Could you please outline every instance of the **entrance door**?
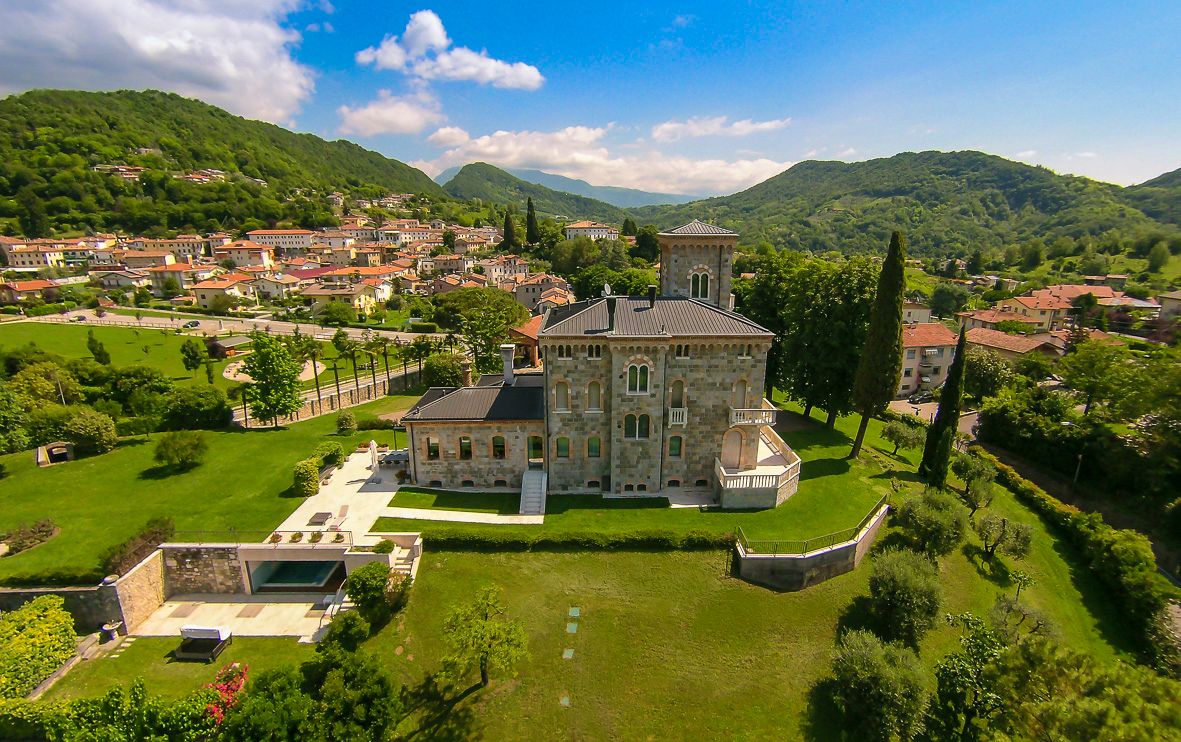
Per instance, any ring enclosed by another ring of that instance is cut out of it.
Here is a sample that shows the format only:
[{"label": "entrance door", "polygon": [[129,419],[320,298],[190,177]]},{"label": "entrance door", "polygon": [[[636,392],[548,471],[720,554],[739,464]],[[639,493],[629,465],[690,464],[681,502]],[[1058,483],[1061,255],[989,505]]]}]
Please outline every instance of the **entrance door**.
[{"label": "entrance door", "polygon": [[722,466],[727,469],[738,469],[740,463],[742,444],[742,434],[737,430],[730,430],[724,435],[722,448],[721,459]]}]

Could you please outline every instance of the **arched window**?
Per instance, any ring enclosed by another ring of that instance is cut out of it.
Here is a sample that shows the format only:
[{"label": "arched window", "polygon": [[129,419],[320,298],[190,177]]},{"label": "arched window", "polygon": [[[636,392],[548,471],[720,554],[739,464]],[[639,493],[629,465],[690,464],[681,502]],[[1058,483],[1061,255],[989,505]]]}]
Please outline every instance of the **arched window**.
[{"label": "arched window", "polygon": [[506,459],[506,444],[504,436],[497,435],[492,438],[492,457],[495,459]]},{"label": "arched window", "polygon": [[740,379],[734,382],[732,389],[732,396],[731,407],[738,409],[746,408],[747,387],[747,383],[745,379]]},{"label": "arched window", "polygon": [[701,273],[693,273],[690,277],[690,292],[691,298],[709,298],[709,284],[710,278],[707,273],[699,272]]},{"label": "arched window", "polygon": [[587,359],[601,359],[602,355],[601,349],[601,345],[595,344],[587,346]]},{"label": "arched window", "polygon": [[558,382],[555,387],[556,397],[556,402],[555,406],[558,411],[569,411],[570,407],[569,392],[569,385],[565,382]]},{"label": "arched window", "polygon": [[625,415],[624,424],[624,439],[633,439],[637,437],[637,420],[636,416],[632,414]]},{"label": "arched window", "polygon": [[462,436],[459,440],[459,444],[460,460],[468,460],[472,459],[472,441],[470,437],[466,436]]},{"label": "arched window", "polygon": [[556,458],[563,459],[569,458],[570,454],[570,442],[568,437],[558,437],[556,440]]},{"label": "arched window", "polygon": [[599,458],[601,455],[601,439],[597,436],[588,437],[587,450],[587,454],[588,458]]},{"label": "arched window", "polygon": [[650,432],[650,417],[646,414],[641,414],[638,419],[638,423],[637,438],[642,439],[648,439]]},{"label": "arched window", "polygon": [[587,409],[591,411],[597,411],[601,410],[601,385],[598,381],[593,381],[588,384],[587,391]]},{"label": "arched window", "polygon": [[681,408],[685,406],[684,401],[684,382],[678,378],[672,383],[670,398],[670,407],[675,408]]},{"label": "arched window", "polygon": [[649,367],[645,364],[633,364],[628,366],[628,392],[633,394],[648,393],[649,387]]}]

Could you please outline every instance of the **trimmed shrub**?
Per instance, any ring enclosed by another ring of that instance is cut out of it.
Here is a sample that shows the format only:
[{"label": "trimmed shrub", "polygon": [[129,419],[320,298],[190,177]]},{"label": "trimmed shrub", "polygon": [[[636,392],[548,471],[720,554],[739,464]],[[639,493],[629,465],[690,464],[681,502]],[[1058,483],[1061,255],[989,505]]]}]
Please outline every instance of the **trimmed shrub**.
[{"label": "trimmed shrub", "polygon": [[369,638],[371,628],[370,624],[359,611],[345,611],[338,614],[332,619],[327,631],[316,648],[318,652],[326,652],[335,646],[350,652],[357,650],[365,640]]},{"label": "trimmed shrub", "polygon": [[112,450],[118,444],[118,435],[114,421],[111,417],[87,407],[76,407],[63,427],[62,438],[74,444],[75,452],[80,455],[99,454]]},{"label": "trimmed shrub", "polygon": [[171,538],[175,532],[174,522],[170,517],[150,519],[137,534],[123,542],[106,550],[100,559],[106,574],[124,574],[145,558],[162,543]]},{"label": "trimmed shrub", "polygon": [[920,550],[931,556],[947,555],[963,542],[967,529],[967,510],[957,497],[950,493],[928,488],[919,498],[913,498],[900,505],[894,521]]},{"label": "trimmed shrub", "polygon": [[324,442],[317,446],[313,456],[319,458],[322,467],[329,466],[340,468],[344,463],[346,456],[343,446],[335,442]]},{"label": "trimmed shrub", "polygon": [[381,539],[372,549],[373,553],[384,554],[391,554],[395,549],[395,543],[389,539]]},{"label": "trimmed shrub", "polygon": [[341,412],[337,415],[336,422],[337,430],[338,434],[350,434],[354,432],[358,429],[355,415],[350,411],[346,410]]},{"label": "trimmed shrub", "polygon": [[319,467],[316,459],[305,459],[296,463],[293,468],[293,490],[298,496],[307,497],[317,494],[319,490]]},{"label": "trimmed shrub", "polygon": [[0,614],[0,698],[21,698],[26,695],[75,654],[77,640],[73,626],[73,619],[64,608],[64,599],[55,595],[45,595],[36,598],[17,609]]},{"label": "trimmed shrub", "polygon": [[361,431],[370,430],[393,430],[400,427],[397,422],[391,419],[377,418],[363,418],[358,420],[356,429]]},{"label": "trimmed shrub", "polygon": [[680,532],[667,530],[656,530],[602,533],[570,532],[544,532],[533,529],[512,531],[505,528],[484,531],[468,530],[457,528],[440,527],[424,534],[424,541],[433,548],[455,551],[592,551],[615,550],[652,551],[694,551],[728,549],[733,547],[736,537],[732,534],[722,534],[699,531]]},{"label": "trimmed shrub", "polygon": [[389,608],[389,600],[388,591],[390,575],[390,568],[388,564],[380,561],[375,561],[354,569],[348,576],[345,586],[347,596],[358,608],[362,615],[369,617],[374,616],[378,617]]},{"label": "trimmed shrub", "polygon": [[433,322],[410,322],[407,330],[412,333],[436,333],[438,330],[438,325]]},{"label": "trimmed shrub", "polygon": [[162,434],[157,441],[153,456],[154,460],[161,465],[179,468],[190,468],[201,464],[208,449],[208,444],[205,438],[205,434],[199,431],[173,431]]},{"label": "trimmed shrub", "polygon": [[161,415],[161,428],[169,430],[196,429],[221,429],[227,427],[232,420],[233,412],[224,392],[216,387],[208,386],[191,386],[177,388],[166,396]]}]

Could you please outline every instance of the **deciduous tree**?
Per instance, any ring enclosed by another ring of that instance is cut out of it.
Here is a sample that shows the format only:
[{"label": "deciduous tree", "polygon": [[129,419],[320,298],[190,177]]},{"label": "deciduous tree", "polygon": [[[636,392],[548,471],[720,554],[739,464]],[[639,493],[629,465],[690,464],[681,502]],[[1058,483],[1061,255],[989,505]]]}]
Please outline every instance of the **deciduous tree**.
[{"label": "deciduous tree", "polygon": [[832,699],[843,717],[845,729],[851,740],[912,740],[922,731],[924,714],[928,701],[925,675],[917,655],[908,648],[883,642],[871,633],[854,629],[841,637],[833,662]]},{"label": "deciduous tree", "polygon": [[480,590],[475,599],[469,604],[453,609],[445,622],[447,638],[455,653],[454,659],[461,670],[479,669],[481,686],[487,686],[492,672],[499,670],[510,671],[517,662],[527,658],[527,641],[523,624],[518,620],[509,618],[497,588],[487,587]]},{"label": "deciduous tree", "polygon": [[283,340],[258,331],[251,333],[252,351],[244,361],[242,369],[253,381],[246,391],[251,413],[259,420],[270,420],[277,427],[279,418],[296,412],[302,405],[299,376],[301,372],[301,364],[294,359]]}]

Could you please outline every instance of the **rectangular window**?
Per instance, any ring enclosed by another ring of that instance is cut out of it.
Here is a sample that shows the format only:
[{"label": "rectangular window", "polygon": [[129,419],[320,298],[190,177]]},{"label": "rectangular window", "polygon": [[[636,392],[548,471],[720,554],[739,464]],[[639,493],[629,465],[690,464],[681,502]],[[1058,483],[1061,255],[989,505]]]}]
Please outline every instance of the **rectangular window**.
[{"label": "rectangular window", "polygon": [[564,437],[559,437],[556,441],[556,457],[562,459],[569,458],[570,452],[570,443],[568,438]]},{"label": "rectangular window", "polygon": [[601,455],[601,441],[599,437],[595,436],[588,439],[588,453],[587,451],[588,458],[599,458]]},{"label": "rectangular window", "polygon": [[941,366],[935,366],[933,369],[933,375],[939,375],[941,371]]},{"label": "rectangular window", "polygon": [[680,458],[682,454],[682,436],[671,436],[669,440],[669,458]]},{"label": "rectangular window", "polygon": [[506,459],[506,444],[504,436],[494,436],[492,442],[492,454],[494,459]]},{"label": "rectangular window", "polygon": [[906,359],[914,359],[916,355],[916,350],[913,348],[907,349],[906,354]]},{"label": "rectangular window", "polygon": [[472,442],[470,437],[464,436],[460,438],[459,444],[460,460],[468,460],[472,459]]},{"label": "rectangular window", "polygon": [[912,376],[913,370],[912,368],[906,368],[904,371],[904,377],[908,377],[908,378]]},{"label": "rectangular window", "polygon": [[590,411],[601,411],[601,388],[599,382],[592,382],[588,385],[587,394],[587,409]]},{"label": "rectangular window", "polygon": [[427,440],[427,458],[432,461],[439,460],[440,454],[439,442],[437,439],[429,438]]}]

